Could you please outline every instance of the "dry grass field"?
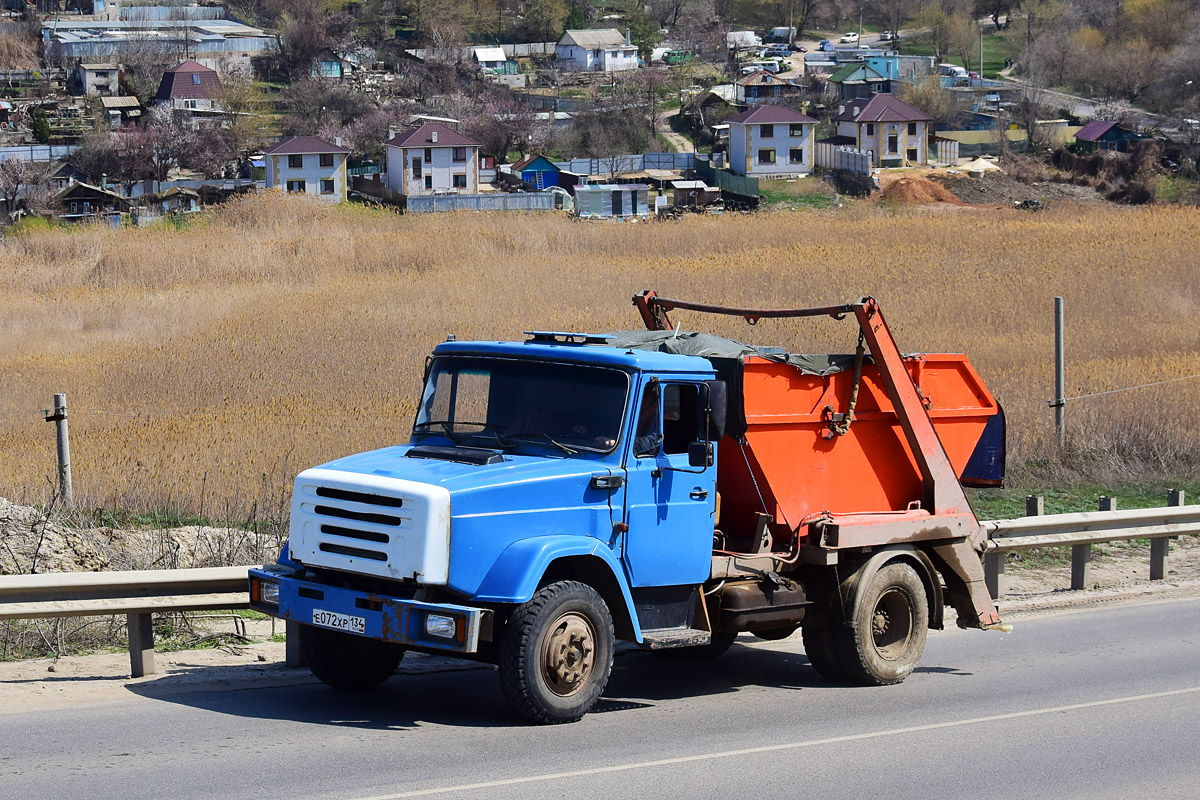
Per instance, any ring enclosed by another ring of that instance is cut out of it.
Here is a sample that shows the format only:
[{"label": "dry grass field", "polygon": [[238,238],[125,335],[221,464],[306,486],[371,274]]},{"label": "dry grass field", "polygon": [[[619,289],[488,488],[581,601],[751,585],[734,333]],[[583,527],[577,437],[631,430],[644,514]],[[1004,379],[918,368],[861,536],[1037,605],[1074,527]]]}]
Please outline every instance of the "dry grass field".
[{"label": "dry grass field", "polygon": [[[1082,470],[1109,475],[1194,476],[1200,459],[1200,378],[1069,405],[1071,452],[1063,459],[1052,454],[1052,296],[1066,296],[1069,396],[1200,374],[1200,282],[1197,267],[1200,212],[1175,208],[965,212],[951,215],[863,208],[826,212],[732,215],[644,225],[584,224],[553,215],[440,215],[405,217],[358,207],[325,208],[300,199],[268,196],[237,201],[187,228],[53,230],[9,236],[0,248],[0,497],[46,503],[55,471],[54,429],[41,418],[55,391],[68,393],[76,496],[87,508],[171,509],[231,519],[278,513],[296,470],[346,453],[407,440],[425,354],[447,335],[511,339],[530,329],[609,330],[639,325],[629,297],[647,287],[669,296],[749,306],[795,306],[846,301],[868,293],[880,299],[904,350],[967,352],[1010,415],[1010,465],[1025,470]],[[852,351],[856,335],[849,322],[762,322],[758,327],[682,313],[681,325],[804,351]]]}]

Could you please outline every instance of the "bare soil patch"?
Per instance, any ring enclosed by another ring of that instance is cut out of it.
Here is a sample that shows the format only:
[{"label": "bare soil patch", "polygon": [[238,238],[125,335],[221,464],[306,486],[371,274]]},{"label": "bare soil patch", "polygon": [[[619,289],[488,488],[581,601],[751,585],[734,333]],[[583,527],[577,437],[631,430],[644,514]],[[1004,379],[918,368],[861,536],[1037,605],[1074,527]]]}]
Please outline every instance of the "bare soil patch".
[{"label": "bare soil patch", "polygon": [[945,204],[959,206],[963,205],[963,201],[942,185],[931,180],[923,175],[917,174],[891,175],[880,175],[880,201],[885,204],[916,205]]},{"label": "bare soil patch", "polygon": [[1099,205],[1109,205],[1102,195],[1090,186],[1062,182],[1042,181],[1026,183],[1000,171],[990,171],[977,178],[961,173],[938,171],[929,174],[929,181],[938,184],[967,204],[1010,208],[1016,203],[1036,200],[1044,206],[1065,204],[1086,206]]}]

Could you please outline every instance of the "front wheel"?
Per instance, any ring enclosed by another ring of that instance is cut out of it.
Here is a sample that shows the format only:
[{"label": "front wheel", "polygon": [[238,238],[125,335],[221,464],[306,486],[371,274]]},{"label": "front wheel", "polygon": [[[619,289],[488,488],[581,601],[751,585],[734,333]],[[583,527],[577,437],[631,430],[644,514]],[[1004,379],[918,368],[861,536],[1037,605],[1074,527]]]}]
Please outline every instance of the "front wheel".
[{"label": "front wheel", "polygon": [[373,688],[382,683],[395,672],[406,651],[401,645],[304,624],[299,624],[301,654],[314,676],[331,687],[347,690],[359,690]]},{"label": "front wheel", "polygon": [[923,651],[928,629],[928,604],[923,582],[911,565],[894,562],[882,567],[865,586],[858,587],[859,597],[852,624],[836,628],[840,661],[850,679],[863,685],[887,685],[901,682],[913,671]]},{"label": "front wheel", "polygon": [[517,607],[506,626],[499,655],[498,666],[502,688],[511,706],[528,721],[545,724],[575,722],[587,713],[601,696],[611,673],[615,639],[611,615],[604,601],[592,587],[578,581],[561,581],[543,587],[527,602]]}]

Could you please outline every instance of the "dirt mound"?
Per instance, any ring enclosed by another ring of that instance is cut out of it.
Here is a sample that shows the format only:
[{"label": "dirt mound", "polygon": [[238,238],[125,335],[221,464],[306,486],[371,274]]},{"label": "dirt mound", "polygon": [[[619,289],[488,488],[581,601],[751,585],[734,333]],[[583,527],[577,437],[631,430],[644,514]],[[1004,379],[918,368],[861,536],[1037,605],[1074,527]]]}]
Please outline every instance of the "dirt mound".
[{"label": "dirt mound", "polygon": [[0,574],[17,574],[115,570],[188,568],[248,564],[274,560],[279,546],[272,537],[234,528],[218,528],[200,525],[174,528],[143,528],[124,530],[107,527],[83,528],[71,527],[46,516],[36,508],[18,505],[0,498]]},{"label": "dirt mound", "polygon": [[883,202],[907,205],[923,205],[937,203],[945,203],[955,205],[964,205],[960,199],[944,187],[924,177],[911,175],[903,175],[889,182],[882,189],[881,197]]}]

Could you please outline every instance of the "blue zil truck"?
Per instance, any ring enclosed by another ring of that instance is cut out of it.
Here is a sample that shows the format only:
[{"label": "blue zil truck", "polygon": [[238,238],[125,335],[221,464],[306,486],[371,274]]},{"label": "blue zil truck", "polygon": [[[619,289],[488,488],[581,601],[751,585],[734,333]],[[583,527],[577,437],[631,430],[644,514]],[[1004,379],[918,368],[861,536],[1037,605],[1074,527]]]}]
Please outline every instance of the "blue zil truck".
[{"label": "blue zil truck", "polygon": [[[980,556],[987,540],[963,492],[962,484],[997,485],[1003,468],[1003,415],[963,356],[901,356],[873,299],[814,309],[734,309],[666,299],[648,291],[634,298],[648,331],[604,336],[536,331],[522,341],[445,341],[432,350],[409,442],[338,459],[300,473],[295,480],[288,543],[277,563],[249,573],[252,607],[298,624],[301,653],[314,675],[334,688],[366,689],[386,681],[408,650],[494,662],[505,695],[520,716],[537,723],[571,722],[586,714],[604,692],[618,639],[652,650],[715,657],[744,632],[776,640],[800,631],[811,666],[834,681],[878,685],[903,681],[921,657],[928,627],[941,628],[945,604],[954,606],[961,626],[996,629],[1002,624],[984,584]],[[800,355],[676,329],[667,314],[677,308],[741,316],[748,320],[825,316],[857,322],[858,346],[854,355]]]}]

